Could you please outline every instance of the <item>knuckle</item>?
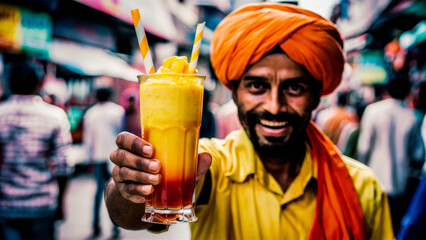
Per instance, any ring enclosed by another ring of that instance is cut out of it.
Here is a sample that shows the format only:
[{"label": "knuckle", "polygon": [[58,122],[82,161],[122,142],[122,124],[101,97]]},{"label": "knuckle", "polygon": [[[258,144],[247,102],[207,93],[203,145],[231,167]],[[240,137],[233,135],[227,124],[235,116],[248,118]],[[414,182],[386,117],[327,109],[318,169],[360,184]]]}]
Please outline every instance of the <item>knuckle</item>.
[{"label": "knuckle", "polygon": [[135,162],[136,168],[139,169],[143,170],[147,170],[147,165],[148,165],[146,160],[141,158],[138,158]]},{"label": "knuckle", "polygon": [[114,180],[120,180],[119,175],[119,167],[117,166],[115,166],[112,171],[112,176]]},{"label": "knuckle", "polygon": [[121,167],[119,170],[119,174],[118,174],[121,179],[125,179],[125,177],[129,175],[130,171],[131,170],[126,167]]},{"label": "knuckle", "polygon": [[116,157],[116,153],[117,149],[116,149],[111,152],[109,157],[111,161],[114,161]]},{"label": "knuckle", "polygon": [[114,163],[118,165],[122,165],[124,161],[125,157],[125,151],[121,149],[117,149],[116,151],[115,149],[115,160],[117,161],[113,161]]},{"label": "knuckle", "polygon": [[136,184],[128,184],[126,187],[126,191],[130,196],[139,195],[141,194],[138,192]]},{"label": "knuckle", "polygon": [[139,151],[139,146],[138,148],[139,144],[138,139],[136,135],[133,135],[133,137],[131,145],[131,151],[135,153]]}]

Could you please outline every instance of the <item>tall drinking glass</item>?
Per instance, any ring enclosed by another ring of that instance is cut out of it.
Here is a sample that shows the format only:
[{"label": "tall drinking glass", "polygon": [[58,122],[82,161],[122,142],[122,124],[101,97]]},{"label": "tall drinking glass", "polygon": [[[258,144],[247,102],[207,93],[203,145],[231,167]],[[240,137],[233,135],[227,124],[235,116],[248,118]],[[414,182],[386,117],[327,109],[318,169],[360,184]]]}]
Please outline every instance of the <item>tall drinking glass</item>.
[{"label": "tall drinking glass", "polygon": [[140,102],[142,133],[142,138],[154,145],[154,157],[161,162],[161,171],[162,179],[160,184],[154,187],[154,191],[146,200],[145,214],[142,218],[143,221],[164,224],[170,224],[186,222],[192,222],[197,220],[194,209],[194,195],[197,164],[199,131],[201,123],[203,95],[203,84],[206,76],[193,74],[171,73],[161,73],[157,74],[143,75],[138,76],[140,88]]}]

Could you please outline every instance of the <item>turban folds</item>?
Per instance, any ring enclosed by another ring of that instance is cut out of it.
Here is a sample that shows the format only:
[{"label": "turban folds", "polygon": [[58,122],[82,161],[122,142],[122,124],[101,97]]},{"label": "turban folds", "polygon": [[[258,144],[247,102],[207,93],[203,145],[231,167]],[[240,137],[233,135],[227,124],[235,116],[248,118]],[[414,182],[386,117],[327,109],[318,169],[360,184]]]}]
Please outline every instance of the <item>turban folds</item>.
[{"label": "turban folds", "polygon": [[211,47],[211,62],[217,76],[224,85],[230,88],[229,81],[239,80],[247,68],[259,60],[265,54],[276,46],[279,45],[292,60],[304,66],[313,77],[322,82],[323,86],[321,94],[325,95],[330,93],[340,84],[344,63],[343,44],[339,33],[334,25],[317,14],[290,4],[270,3],[258,3],[247,5],[229,14],[217,27],[213,35]]}]

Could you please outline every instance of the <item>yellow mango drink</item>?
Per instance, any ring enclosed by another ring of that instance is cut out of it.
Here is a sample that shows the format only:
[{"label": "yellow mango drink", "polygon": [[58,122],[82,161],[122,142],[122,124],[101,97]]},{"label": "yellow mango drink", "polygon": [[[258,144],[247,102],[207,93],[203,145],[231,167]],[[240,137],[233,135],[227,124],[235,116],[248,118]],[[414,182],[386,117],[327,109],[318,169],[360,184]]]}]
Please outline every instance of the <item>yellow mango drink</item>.
[{"label": "yellow mango drink", "polygon": [[203,92],[203,83],[206,76],[186,73],[188,66],[186,62],[186,57],[172,57],[163,61],[163,65],[156,74],[142,75],[138,76],[140,87],[140,100],[142,137],[154,146],[154,157],[161,162],[161,171],[162,179],[160,184],[154,187],[154,193],[147,197],[145,212],[142,221],[166,224],[197,221],[194,211],[194,193],[197,164],[199,131],[201,123]]}]

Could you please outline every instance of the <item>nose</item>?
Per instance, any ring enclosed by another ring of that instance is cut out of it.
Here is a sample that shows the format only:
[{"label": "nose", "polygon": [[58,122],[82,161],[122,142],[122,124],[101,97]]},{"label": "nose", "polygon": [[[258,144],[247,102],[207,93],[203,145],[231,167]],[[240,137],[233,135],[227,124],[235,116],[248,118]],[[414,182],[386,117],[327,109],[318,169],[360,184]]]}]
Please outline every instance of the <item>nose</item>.
[{"label": "nose", "polygon": [[265,110],[274,115],[278,114],[282,109],[284,105],[282,102],[283,95],[282,97],[278,88],[271,88],[270,92],[268,93],[264,103],[264,110]]}]

